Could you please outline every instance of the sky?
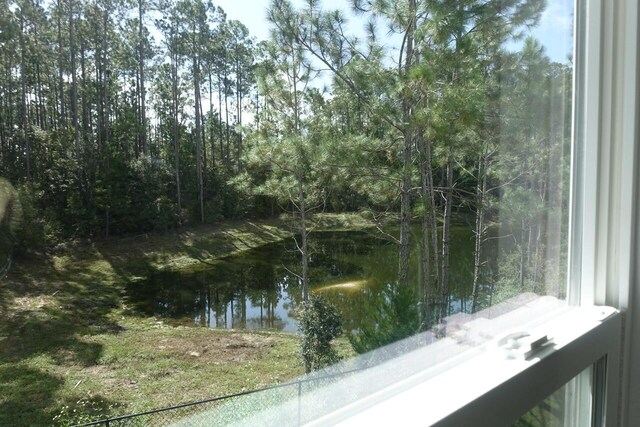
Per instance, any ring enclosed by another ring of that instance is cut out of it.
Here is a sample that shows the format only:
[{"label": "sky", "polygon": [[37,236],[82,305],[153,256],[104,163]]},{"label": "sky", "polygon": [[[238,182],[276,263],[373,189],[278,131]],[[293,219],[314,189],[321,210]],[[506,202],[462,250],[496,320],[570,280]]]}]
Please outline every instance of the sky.
[{"label": "sky", "polygon": [[[573,22],[573,0],[547,0],[547,7],[542,15],[538,26],[529,30],[528,33],[538,39],[545,48],[547,54],[552,61],[566,62],[573,49],[571,30]],[[270,26],[266,18],[266,12],[272,0],[213,0],[215,6],[221,7],[226,13],[229,20],[233,19],[241,22],[249,28],[250,35],[258,40],[265,40],[269,38]],[[349,0],[321,0],[322,9],[327,10],[342,9],[349,18],[353,31],[364,36],[365,32],[363,30],[365,21],[351,13]],[[323,74],[311,85],[320,89],[331,83],[331,79],[329,75]],[[517,43],[509,43],[505,46],[511,50],[517,50],[522,42]],[[304,5],[305,0],[291,0],[295,7],[299,8]],[[253,122],[253,116],[251,112],[246,112],[245,122]],[[386,38],[388,44],[394,44],[394,37]],[[213,104],[218,108],[216,99]]]},{"label": "sky", "polygon": [[[238,20],[248,27],[251,34],[258,40],[265,40],[269,38],[269,25],[266,18],[266,12],[272,0],[214,0],[215,6],[220,6],[227,14],[227,18]],[[328,10],[341,9],[345,11],[349,11],[349,0],[322,0],[322,8]],[[300,0],[293,0],[292,3],[297,7],[303,6],[304,1]]]},{"label": "sky", "polygon": [[[565,62],[572,49],[571,31],[573,20],[573,0],[547,0],[547,7],[542,16],[539,25],[528,32],[538,39],[545,47],[547,55],[554,61]],[[269,38],[269,25],[266,18],[266,12],[271,0],[214,0],[214,4],[221,7],[227,14],[228,19],[235,19],[240,21],[248,27],[251,35],[258,40],[264,40]],[[323,0],[321,4],[323,9],[328,10],[341,9],[350,15],[349,0]],[[351,21],[355,31],[362,31],[363,21],[352,15]],[[301,6],[304,0],[293,0],[294,5]],[[511,43],[507,46],[515,49],[519,45]]]}]

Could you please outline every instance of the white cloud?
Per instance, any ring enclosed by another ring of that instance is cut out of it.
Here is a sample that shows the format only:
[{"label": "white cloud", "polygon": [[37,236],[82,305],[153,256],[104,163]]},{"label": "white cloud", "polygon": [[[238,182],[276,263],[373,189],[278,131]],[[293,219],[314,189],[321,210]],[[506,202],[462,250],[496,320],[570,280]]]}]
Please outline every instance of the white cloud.
[{"label": "white cloud", "polygon": [[548,2],[547,8],[542,14],[539,26],[539,30],[548,30],[566,32],[571,30],[573,23],[573,7],[572,2],[565,0],[553,0]]},{"label": "white cloud", "polygon": [[572,51],[573,47],[573,15],[574,9],[572,0],[548,0],[547,7],[542,15],[538,26],[531,30],[531,35],[536,38],[545,46],[546,52],[553,61],[565,62]]}]

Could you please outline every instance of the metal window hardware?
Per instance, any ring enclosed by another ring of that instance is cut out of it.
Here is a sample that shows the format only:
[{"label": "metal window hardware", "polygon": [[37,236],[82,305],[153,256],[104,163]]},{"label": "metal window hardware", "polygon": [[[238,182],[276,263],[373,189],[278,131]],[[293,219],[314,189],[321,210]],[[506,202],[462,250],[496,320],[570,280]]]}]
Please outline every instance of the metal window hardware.
[{"label": "metal window hardware", "polygon": [[507,359],[523,359],[528,360],[548,347],[553,344],[553,339],[546,334],[539,333],[535,334],[531,334],[527,332],[521,331],[520,332],[510,333],[498,341],[498,346],[505,352]]}]

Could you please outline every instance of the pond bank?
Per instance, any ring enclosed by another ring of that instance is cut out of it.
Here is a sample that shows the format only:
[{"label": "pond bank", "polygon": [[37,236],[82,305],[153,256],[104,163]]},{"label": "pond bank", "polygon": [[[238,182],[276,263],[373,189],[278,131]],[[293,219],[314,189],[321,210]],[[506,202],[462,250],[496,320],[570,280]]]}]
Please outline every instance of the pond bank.
[{"label": "pond bank", "polygon": [[[225,331],[203,328],[170,327],[152,317],[141,317],[128,309],[123,301],[124,284],[147,276],[155,271],[206,268],[212,260],[292,236],[290,224],[285,218],[257,221],[229,222],[167,234],[148,234],[67,246],[50,255],[18,259],[9,275],[0,285],[0,425],[50,425],[62,409],[93,410],[103,415],[128,413],[260,387],[289,379],[303,373],[298,361],[298,339],[293,335],[270,332]],[[339,214],[315,216],[316,230],[363,229],[374,225],[359,215]],[[349,351],[347,343],[342,342],[343,351]],[[59,424],[71,419],[65,414]]]}]

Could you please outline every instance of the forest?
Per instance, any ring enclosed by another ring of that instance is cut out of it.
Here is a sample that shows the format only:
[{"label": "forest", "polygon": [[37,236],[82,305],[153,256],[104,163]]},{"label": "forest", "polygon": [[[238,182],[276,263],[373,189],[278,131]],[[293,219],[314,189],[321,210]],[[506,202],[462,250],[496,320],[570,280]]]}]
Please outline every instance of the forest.
[{"label": "forest", "polygon": [[[384,234],[398,245],[398,283],[407,283],[411,239],[419,239],[425,303],[447,301],[450,284],[450,228],[455,221],[470,223],[475,237],[472,311],[479,305],[485,263],[484,244],[489,238],[508,238],[514,242],[513,252],[505,255],[507,273],[495,279],[517,287],[541,291],[544,283],[563,274],[559,235],[565,233],[569,142],[572,64],[552,62],[539,42],[526,34],[545,10],[544,0],[352,0],[350,6],[365,24],[364,30],[354,33],[344,12],[324,10],[320,0],[307,0],[299,10],[286,0],[273,0],[266,12],[271,26],[271,40],[257,42],[243,23],[228,19],[221,8],[201,0],[140,0],[133,2],[110,0],[3,1],[0,12],[0,174],[16,187],[22,207],[22,231],[14,237],[19,251],[41,250],[74,238],[99,238],[145,232],[159,232],[229,219],[245,219],[290,213],[296,222],[301,264],[299,275],[303,291],[308,287],[307,218],[317,212],[365,212],[374,219],[397,214],[397,232]],[[421,223],[420,236],[410,234],[410,223]]]}]

